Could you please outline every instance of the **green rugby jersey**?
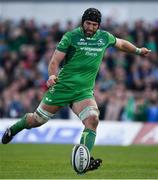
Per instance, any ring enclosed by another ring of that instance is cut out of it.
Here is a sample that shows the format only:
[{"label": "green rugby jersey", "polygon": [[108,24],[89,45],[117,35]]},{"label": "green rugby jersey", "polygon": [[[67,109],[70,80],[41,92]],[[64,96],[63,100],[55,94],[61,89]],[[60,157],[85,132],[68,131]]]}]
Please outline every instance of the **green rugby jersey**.
[{"label": "green rugby jersey", "polygon": [[101,30],[97,30],[97,32],[92,36],[94,37],[86,37],[83,32],[82,28],[79,27],[65,34],[59,43],[57,47],[58,50],[66,53],[65,62],[63,67],[60,72],[58,76],[58,80],[55,86],[54,87],[55,89],[74,90],[72,91],[79,92],[89,90],[93,90],[95,83],[96,76],[100,66],[102,60],[106,49],[110,46],[113,46],[116,42],[116,38],[111,34],[105,31]]}]

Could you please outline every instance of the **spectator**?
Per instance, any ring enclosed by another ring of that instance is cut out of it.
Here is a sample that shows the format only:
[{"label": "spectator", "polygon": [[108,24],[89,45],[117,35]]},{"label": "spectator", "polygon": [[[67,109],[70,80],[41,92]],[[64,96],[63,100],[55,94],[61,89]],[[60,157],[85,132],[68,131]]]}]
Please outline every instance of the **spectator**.
[{"label": "spectator", "polygon": [[153,91],[152,93],[151,91],[150,102],[149,100],[150,106],[148,108],[147,112],[148,118],[148,122],[158,122],[158,105],[157,98],[158,100],[158,95],[157,91]]},{"label": "spectator", "polygon": [[148,104],[145,98],[144,98],[139,92],[135,98],[135,108],[134,117],[134,121],[148,122],[147,121],[147,112]]}]

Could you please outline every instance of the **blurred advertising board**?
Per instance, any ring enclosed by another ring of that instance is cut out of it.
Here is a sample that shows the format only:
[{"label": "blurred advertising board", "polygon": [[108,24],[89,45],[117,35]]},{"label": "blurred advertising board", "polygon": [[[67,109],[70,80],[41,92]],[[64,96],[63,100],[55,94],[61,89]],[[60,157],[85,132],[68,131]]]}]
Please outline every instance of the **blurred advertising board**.
[{"label": "blurred advertising board", "polygon": [[143,125],[143,126],[135,138],[133,142],[135,144],[158,144],[158,123],[153,123],[147,124],[147,123]]},{"label": "blurred advertising board", "polygon": [[[97,130],[96,145],[119,145],[142,144],[157,144],[158,142],[158,124],[146,124],[135,122],[126,122],[106,121],[101,121],[99,125]],[[47,123],[40,127],[31,129],[32,130],[24,130],[15,136],[12,142],[13,143],[41,143],[64,144],[75,144],[79,143],[81,134],[84,128],[82,124],[79,120],[62,120],[58,119],[60,120],[51,120]],[[2,135],[7,127],[8,127],[16,122],[16,120],[4,119],[6,120],[0,120],[0,140],[2,136]]]}]

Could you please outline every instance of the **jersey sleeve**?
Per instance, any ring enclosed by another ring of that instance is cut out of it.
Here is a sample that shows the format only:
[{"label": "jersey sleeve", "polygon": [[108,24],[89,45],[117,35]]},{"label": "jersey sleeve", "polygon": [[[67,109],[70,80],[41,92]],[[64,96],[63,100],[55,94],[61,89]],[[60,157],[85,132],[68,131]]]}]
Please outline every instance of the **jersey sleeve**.
[{"label": "jersey sleeve", "polygon": [[116,43],[116,37],[110,33],[108,31],[108,34],[109,46],[114,46]]},{"label": "jersey sleeve", "polygon": [[57,51],[58,50],[62,52],[65,52],[66,53],[71,43],[71,37],[70,32],[68,32],[64,34],[62,38],[57,47]]}]

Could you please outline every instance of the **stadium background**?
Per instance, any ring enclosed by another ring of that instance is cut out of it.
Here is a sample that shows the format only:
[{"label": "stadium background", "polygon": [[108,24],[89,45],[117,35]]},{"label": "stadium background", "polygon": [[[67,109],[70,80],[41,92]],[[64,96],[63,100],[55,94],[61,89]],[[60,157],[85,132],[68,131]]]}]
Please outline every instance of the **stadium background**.
[{"label": "stadium background", "polygon": [[[106,54],[97,77],[95,95],[101,113],[100,120],[135,121],[142,121],[149,122],[158,121],[158,100],[157,96],[158,78],[158,70],[157,65],[158,53],[158,18],[156,12],[158,6],[158,2],[154,1],[149,2],[133,1],[110,1],[106,2],[102,1],[84,1],[84,3],[81,1],[38,1],[33,1],[1,1],[0,6],[0,17],[1,17],[0,32],[0,117],[19,118],[24,113],[34,111],[38,104],[44,91],[46,90],[45,82],[48,77],[47,69],[48,63],[57,43],[65,32],[77,26],[80,22],[81,15],[86,8],[91,7],[96,7],[100,9],[103,15],[102,28],[121,38],[127,39],[139,47],[145,46],[152,50],[151,56],[147,58],[131,55],[119,52],[112,48],[108,50]],[[65,107],[61,112],[57,114],[55,118],[70,119],[74,118],[72,113]]]},{"label": "stadium background", "polygon": [[[0,138],[6,128],[15,122],[26,112],[33,112],[37,106],[46,88],[45,83],[48,77],[47,68],[50,58],[63,34],[67,31],[77,26],[80,22],[81,15],[86,8],[93,7],[100,9],[103,15],[102,28],[121,38],[127,39],[139,47],[145,46],[152,50],[150,57],[143,57],[122,53],[113,48],[109,48],[105,56],[96,80],[95,95],[100,111],[100,124],[98,128],[96,143],[98,145],[121,145],[125,146],[135,144],[157,145],[158,141],[158,74],[158,16],[157,12],[158,6],[158,1],[123,1],[119,0],[109,1],[72,1],[53,1],[49,0],[8,1],[0,1]],[[14,138],[13,143],[31,143],[75,144],[79,142],[80,137],[83,127],[80,121],[67,106],[61,110],[55,117],[46,124],[39,128],[33,129],[30,131],[25,130],[19,134]],[[11,178],[3,168],[7,161],[12,164],[9,149],[0,145],[0,159],[2,163],[0,166],[0,178]],[[146,176],[141,175],[135,177],[149,177],[158,178],[158,174]],[[19,152],[19,148],[12,145],[13,153]],[[141,150],[137,149],[136,151],[145,156],[145,151],[140,147]],[[156,158],[155,150],[150,150],[153,156],[152,159]],[[109,153],[107,149],[102,149],[102,152]],[[27,150],[26,145],[21,150]],[[3,157],[8,156],[8,161]],[[56,153],[62,149],[60,147]],[[14,176],[18,179],[18,174]],[[110,173],[109,178],[113,177]],[[45,175],[40,177],[47,178]],[[109,160],[111,162],[112,154]],[[28,149],[32,146],[29,144]],[[132,177],[127,175],[126,178]],[[17,153],[17,161],[19,162]],[[23,177],[31,177],[27,175]],[[33,177],[39,178],[37,175]]]},{"label": "stadium background", "polygon": [[[119,1],[92,1],[61,1],[0,1],[0,80],[0,116],[2,119],[7,118],[11,118],[15,119],[20,118],[25,112],[33,112],[39,103],[43,93],[47,88],[45,84],[48,77],[47,67],[51,56],[57,44],[65,32],[74,28],[80,24],[81,15],[86,8],[91,7],[95,7],[101,10],[103,17],[101,25],[103,29],[108,31],[120,38],[127,39],[139,47],[145,46],[153,51],[149,57],[143,57],[122,53],[113,48],[109,48],[105,55],[96,80],[95,95],[99,108],[101,121],[130,122],[138,121],[141,122],[158,122],[158,61],[158,17],[156,13],[158,2],[138,1]],[[55,115],[54,119],[67,119],[66,123],[70,120],[79,120],[67,106]]]}]

